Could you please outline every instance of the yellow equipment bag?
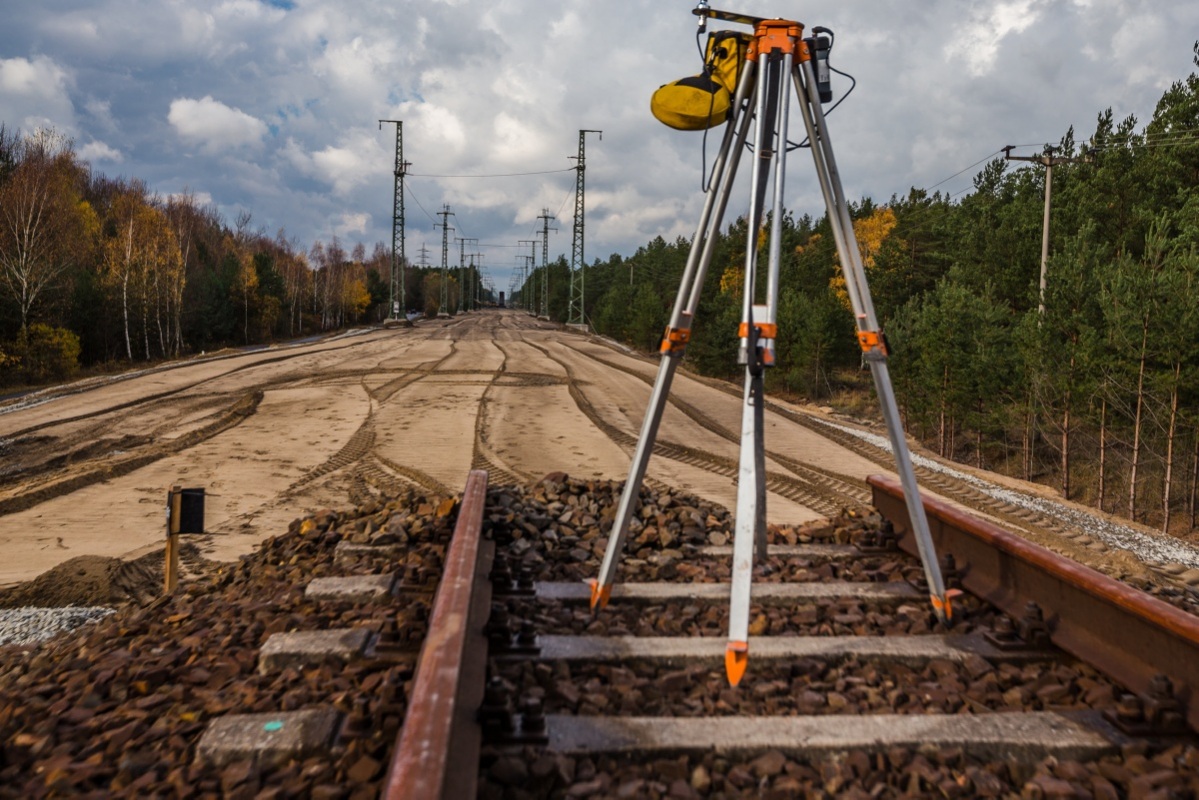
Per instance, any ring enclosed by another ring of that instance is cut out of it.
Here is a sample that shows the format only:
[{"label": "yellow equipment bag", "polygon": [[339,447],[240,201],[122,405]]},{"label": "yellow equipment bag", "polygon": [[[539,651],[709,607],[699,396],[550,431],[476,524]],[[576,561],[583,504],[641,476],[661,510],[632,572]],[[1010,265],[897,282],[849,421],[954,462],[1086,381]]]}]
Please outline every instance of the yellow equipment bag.
[{"label": "yellow equipment bag", "polygon": [[651,110],[655,118],[672,128],[680,130],[702,130],[716,126],[727,120],[740,75],[752,37],[749,33],[725,30],[713,32],[707,42],[704,70],[701,74],[681,79],[660,87],[651,97]]}]

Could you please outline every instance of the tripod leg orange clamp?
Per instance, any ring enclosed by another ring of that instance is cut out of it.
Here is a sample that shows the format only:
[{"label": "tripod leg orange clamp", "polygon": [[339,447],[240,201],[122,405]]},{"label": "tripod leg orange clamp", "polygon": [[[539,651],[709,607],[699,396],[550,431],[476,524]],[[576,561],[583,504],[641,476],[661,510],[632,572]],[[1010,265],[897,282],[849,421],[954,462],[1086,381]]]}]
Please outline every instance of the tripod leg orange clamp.
[{"label": "tripod leg orange clamp", "polygon": [[687,328],[674,328],[666,327],[660,347],[660,353],[680,353],[684,351],[690,339],[691,330]]}]

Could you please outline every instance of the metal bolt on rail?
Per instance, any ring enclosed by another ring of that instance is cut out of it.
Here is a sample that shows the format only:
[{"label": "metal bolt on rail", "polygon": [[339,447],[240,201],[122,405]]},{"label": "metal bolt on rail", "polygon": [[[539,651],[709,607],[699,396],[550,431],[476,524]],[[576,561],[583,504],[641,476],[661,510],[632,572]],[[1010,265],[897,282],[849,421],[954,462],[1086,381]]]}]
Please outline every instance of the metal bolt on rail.
[{"label": "metal bolt on rail", "polygon": [[364,738],[370,736],[374,728],[369,699],[363,695],[354,699],[351,712],[344,721],[341,732],[343,737],[347,739]]},{"label": "metal bolt on rail", "polygon": [[897,553],[899,549],[899,537],[895,531],[894,527],[889,520],[884,520],[878,531],[868,529],[864,531],[857,545],[858,551],[865,555]]},{"label": "metal bolt on rail", "polygon": [[490,577],[493,594],[510,594],[514,584],[513,576],[507,555],[501,552],[495,556]]},{"label": "metal bolt on rail", "polygon": [[544,744],[548,742],[547,724],[541,699],[536,697],[528,697],[521,701],[519,740],[521,744]]},{"label": "metal bolt on rail", "polygon": [[531,620],[525,619],[520,622],[519,630],[515,638],[515,644],[510,648],[513,655],[532,656],[539,655],[541,649],[536,630],[536,624]]},{"label": "metal bolt on rail", "polygon": [[1175,694],[1173,684],[1167,676],[1159,674],[1151,678],[1148,691],[1143,697],[1129,692],[1120,696],[1114,709],[1104,712],[1104,717],[1124,733],[1134,736],[1172,736],[1188,734],[1185,711],[1181,702]]},{"label": "metal bolt on rail", "polygon": [[1020,637],[1030,646],[1036,648],[1046,648],[1051,647],[1051,631],[1040,606],[1034,601],[1029,601],[1025,608],[1025,612],[1019,623]]},{"label": "metal bolt on rail", "polygon": [[388,610],[380,629],[375,646],[376,652],[384,652],[397,649],[402,643],[402,635],[400,625],[395,611]]},{"label": "metal bolt on rail", "polygon": [[[952,621],[954,591],[946,591],[920,497],[888,370],[888,350],[867,285],[865,270],[831,144],[822,104],[831,100],[827,58],[832,42],[824,36],[804,38],[801,22],[753,17],[714,10],[703,4],[694,11],[702,23],[715,19],[753,26],[753,34],[743,36],[746,55],[732,100],[723,138],[705,194],[704,206],[661,346],[660,364],[597,580],[592,580],[591,607],[595,612],[607,604],[675,373],[690,340],[707,269],[711,262],[742,152],[748,148],[751,125],[755,123],[744,273],[738,361],[745,369],[729,625],[725,663],[729,684],[738,685],[748,665],[750,600],[754,558],[766,555],[766,480],[764,434],[765,370],[775,365],[784,190],[790,90],[794,88],[838,252],[864,361],[870,366],[908,506],[910,521],[925,573],[932,609],[943,622]],[[765,305],[755,303],[759,272],[757,232],[766,218],[767,188],[773,182]]]},{"label": "metal bolt on rail", "polygon": [[511,650],[514,635],[508,607],[504,602],[493,602],[491,608],[491,614],[485,627],[485,632],[487,636],[489,645],[489,651],[496,654],[505,653]]},{"label": "metal bolt on rail", "polygon": [[984,638],[995,647],[1002,651],[1023,649],[1028,646],[1020,636],[1012,619],[1004,613],[994,618],[991,630],[984,633]]},{"label": "metal bolt on rail", "polygon": [[535,587],[534,572],[532,566],[528,564],[522,564],[519,569],[516,589],[514,593],[522,595],[533,595],[535,592]]},{"label": "metal bolt on rail", "polygon": [[504,681],[497,674],[489,679],[485,690],[483,702],[479,709],[478,716],[485,741],[496,742],[507,738],[517,729],[516,721],[513,711],[511,693]]}]

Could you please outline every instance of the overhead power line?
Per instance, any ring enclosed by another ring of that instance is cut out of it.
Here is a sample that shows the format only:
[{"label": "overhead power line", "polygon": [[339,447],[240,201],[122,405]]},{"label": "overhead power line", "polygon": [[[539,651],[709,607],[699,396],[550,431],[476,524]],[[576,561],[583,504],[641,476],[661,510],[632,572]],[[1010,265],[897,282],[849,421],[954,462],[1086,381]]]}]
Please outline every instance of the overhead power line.
[{"label": "overhead power line", "polygon": [[520,177],[561,173],[574,171],[573,167],[561,169],[536,171],[511,173],[479,174],[468,175],[466,174],[425,174],[409,173],[409,177],[448,179],[495,178]]},{"label": "overhead power line", "polygon": [[433,215],[428,212],[412,190],[410,186],[405,183],[404,190],[414,201],[417,205],[435,226],[437,222]]}]

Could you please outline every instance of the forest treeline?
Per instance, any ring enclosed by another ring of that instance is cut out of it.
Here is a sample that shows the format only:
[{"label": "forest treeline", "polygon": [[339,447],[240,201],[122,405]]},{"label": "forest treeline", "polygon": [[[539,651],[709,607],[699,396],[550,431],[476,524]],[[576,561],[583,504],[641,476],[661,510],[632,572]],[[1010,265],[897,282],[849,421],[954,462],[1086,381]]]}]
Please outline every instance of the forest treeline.
[{"label": "forest treeline", "polygon": [[[972,191],[958,199],[916,188],[883,204],[867,199],[853,205],[854,227],[892,353],[891,369],[908,430],[943,456],[1053,485],[1066,497],[1182,534],[1195,530],[1199,481],[1199,78],[1194,73],[1166,89],[1147,125],[1104,111],[1084,146],[1068,131],[1055,146],[1058,156],[1089,158],[1053,167],[1051,245],[1044,310],[1040,311],[1039,282],[1046,169],[994,159],[974,177]],[[827,218],[788,215],[784,220],[776,368],[768,372],[768,388],[823,402],[850,385],[863,387],[861,358]],[[593,329],[648,351],[656,350],[673,304],[690,243],[657,238],[627,258],[616,255],[585,268],[586,316]],[[703,374],[734,378],[747,225],[742,218],[720,236],[685,362]],[[566,320],[569,270],[562,258],[549,266],[551,317]],[[539,308],[540,269],[527,284],[534,308]],[[764,265],[769,227],[755,233]]]},{"label": "forest treeline", "polygon": [[[229,346],[246,346],[322,332],[389,316],[391,251],[379,242],[369,257],[361,242],[348,250],[337,237],[303,248],[282,229],[273,235],[251,227],[252,215],[243,211],[230,225],[212,205],[199,202],[193,192],[161,197],[136,179],[111,178],[94,170],[76,154],[72,141],[52,130],[16,131],[0,123],[0,387],[67,378],[79,367],[112,362],[147,362]],[[412,267],[404,271],[404,307],[435,315],[444,301],[451,310],[458,308],[459,279],[450,277],[443,293],[438,269]],[[477,286],[479,276],[473,268],[464,274],[462,283]]]}]

